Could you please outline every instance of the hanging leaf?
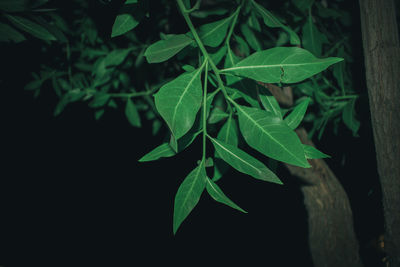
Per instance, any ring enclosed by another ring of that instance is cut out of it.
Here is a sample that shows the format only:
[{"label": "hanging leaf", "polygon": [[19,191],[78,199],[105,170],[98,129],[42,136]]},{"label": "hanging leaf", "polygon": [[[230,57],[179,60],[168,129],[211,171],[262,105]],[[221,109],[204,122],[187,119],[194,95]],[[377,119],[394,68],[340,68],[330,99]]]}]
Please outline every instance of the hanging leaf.
[{"label": "hanging leaf", "polygon": [[238,144],[238,131],[237,127],[236,122],[232,117],[229,117],[225,124],[222,126],[217,136],[217,138],[225,143],[226,143],[233,146],[237,146]]},{"label": "hanging leaf", "polygon": [[227,30],[233,17],[233,15],[230,17],[203,25],[198,28],[198,34],[204,45],[212,47],[218,47],[222,42],[226,36]]},{"label": "hanging leaf", "polygon": [[197,204],[206,185],[206,173],[204,165],[204,161],[202,161],[185,179],[180,186],[176,194],[174,204],[173,227],[173,232],[175,235],[178,229],[181,224],[190,213]]},{"label": "hanging leaf", "polygon": [[274,159],[288,163],[297,166],[306,168],[310,166],[305,157],[304,152],[299,139],[292,129],[290,129],[284,121],[280,119],[272,113],[254,108],[247,107],[235,104],[238,112],[239,120],[239,127],[242,134],[247,143],[253,148],[265,155]]},{"label": "hanging leaf", "polygon": [[311,99],[309,98],[307,98],[304,100],[295,107],[294,109],[284,120],[291,129],[296,129],[300,124],[305,114],[309,103]]},{"label": "hanging leaf", "polygon": [[158,41],[147,48],[144,55],[146,58],[148,63],[157,63],[165,61],[172,57],[178,53],[184,48],[195,41],[183,34],[178,35],[173,35],[168,37],[168,39]]},{"label": "hanging leaf", "polygon": [[210,196],[216,201],[231,207],[240,211],[244,213],[248,213],[246,211],[241,208],[237,205],[225,195],[217,184],[210,179],[208,177],[206,180],[206,189]]},{"label": "hanging leaf", "polygon": [[264,51],[256,52],[229,68],[223,69],[221,73],[231,73],[266,83],[294,83],[302,81],[324,70],[332,64],[342,61],[342,58],[328,57],[330,58],[318,59],[306,50],[296,47],[275,47]]},{"label": "hanging leaf", "polygon": [[317,149],[315,147],[303,144],[303,146],[306,158],[309,159],[329,158],[330,158],[330,156],[326,154],[323,153]]},{"label": "hanging leaf", "polygon": [[242,150],[234,146],[225,143],[219,140],[209,137],[215,147],[216,151],[221,158],[230,165],[237,170],[241,172],[249,175],[257,179],[274,183],[282,184],[278,177],[271,171],[262,163]]},{"label": "hanging leaf", "polygon": [[244,37],[249,44],[252,49],[256,51],[261,51],[262,49],[262,47],[258,39],[255,35],[252,29],[246,24],[242,24],[240,27],[242,33]]},{"label": "hanging leaf", "polygon": [[256,12],[262,17],[264,22],[266,26],[273,28],[280,28],[286,31],[288,34],[290,38],[290,43],[293,45],[300,45],[300,39],[296,33],[288,27],[279,21],[272,13],[265,9],[265,8],[254,1],[252,1],[252,4]]},{"label": "hanging leaf", "polygon": [[7,42],[11,41],[17,43],[26,40],[26,38],[19,32],[10,26],[6,24],[2,23],[0,23],[0,42]]},{"label": "hanging leaf", "polygon": [[317,27],[315,25],[312,21],[312,17],[310,16],[309,16],[307,21],[304,25],[302,29],[302,41],[303,47],[309,51],[313,54],[318,57],[322,55],[322,46],[324,43],[328,43],[327,37],[325,35],[318,31]]},{"label": "hanging leaf", "polygon": [[281,109],[278,102],[268,89],[263,86],[260,86],[259,89],[259,98],[261,102],[261,103],[265,110],[273,113],[281,119],[282,119],[282,116]]},{"label": "hanging leaf", "polygon": [[168,143],[164,143],[160,145],[152,150],[141,158],[140,157],[139,162],[143,162],[154,161],[159,159],[163,157],[170,157],[176,155],[176,154]]},{"label": "hanging leaf", "polygon": [[353,135],[354,136],[358,136],[357,132],[358,132],[360,126],[360,122],[356,119],[355,112],[355,99],[353,99],[349,101],[344,108],[343,111],[342,115],[343,121],[348,128],[352,131]]},{"label": "hanging leaf", "polygon": [[200,75],[203,68],[200,68],[195,71],[190,73],[185,73],[161,87],[159,91],[155,95],[155,105],[160,114],[167,123],[176,140],[181,137],[190,130],[196,118],[196,115],[201,106],[202,98],[202,91]]},{"label": "hanging leaf", "polygon": [[125,114],[128,120],[132,126],[137,127],[141,127],[141,121],[140,116],[134,104],[130,98],[128,98],[126,104],[125,110]]},{"label": "hanging leaf", "polygon": [[56,40],[56,38],[46,29],[40,25],[26,18],[19,16],[15,15],[3,14],[14,26],[40,39],[45,40]]},{"label": "hanging leaf", "polygon": [[219,108],[217,107],[212,110],[208,119],[208,123],[213,124],[217,123],[226,118],[229,116],[226,112],[223,111]]}]

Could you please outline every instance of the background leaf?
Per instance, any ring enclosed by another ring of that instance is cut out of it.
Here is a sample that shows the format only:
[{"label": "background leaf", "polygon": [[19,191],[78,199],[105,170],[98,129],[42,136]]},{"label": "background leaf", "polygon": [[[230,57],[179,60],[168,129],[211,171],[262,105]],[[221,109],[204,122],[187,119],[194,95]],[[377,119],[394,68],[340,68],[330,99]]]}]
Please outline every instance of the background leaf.
[{"label": "background leaf", "polygon": [[125,114],[130,124],[135,127],[141,127],[141,123],[140,116],[134,104],[130,98],[128,98],[126,104],[125,110]]},{"label": "background leaf", "polygon": [[353,135],[354,136],[358,136],[357,132],[358,132],[360,126],[360,122],[356,119],[355,114],[355,99],[353,99],[349,101],[344,108],[343,111],[342,115],[343,121],[350,130],[352,131]]},{"label": "background leaf", "polygon": [[192,39],[183,34],[174,35],[165,40],[161,40],[149,46],[146,50],[144,55],[149,63],[157,63],[165,61],[177,54],[177,53],[190,44],[194,42]]},{"label": "background leaf", "polygon": [[6,14],[3,15],[16,27],[40,39],[47,40],[56,40],[56,39],[47,29],[36,23],[28,19],[21,16]]},{"label": "background leaf", "polygon": [[155,148],[138,160],[140,162],[154,161],[159,159],[163,157],[170,157],[176,155],[175,151],[174,151],[168,143],[164,143]]}]

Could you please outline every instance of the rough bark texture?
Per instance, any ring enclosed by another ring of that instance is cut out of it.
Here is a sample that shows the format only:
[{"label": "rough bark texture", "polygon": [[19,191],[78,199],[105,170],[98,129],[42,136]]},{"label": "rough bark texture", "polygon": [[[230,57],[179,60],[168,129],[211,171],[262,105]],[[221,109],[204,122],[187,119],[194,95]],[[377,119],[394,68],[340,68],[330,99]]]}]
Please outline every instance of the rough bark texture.
[{"label": "rough bark texture", "polygon": [[[301,189],[304,196],[304,201],[308,214],[309,245],[313,261],[315,267],[331,267],[346,266],[359,267],[363,266],[359,254],[359,248],[358,243],[353,226],[353,218],[350,203],[346,193],[337,178],[323,159],[309,160],[312,167],[307,169],[285,164],[292,175],[299,177],[305,184]],[[271,84],[258,83],[266,86],[279,102],[287,106],[293,105],[293,99],[290,87],[281,89]],[[314,146],[312,142],[307,138],[308,134],[304,128],[300,128],[296,131],[302,143]]]},{"label": "rough bark texture", "polygon": [[396,8],[393,0],[360,0],[360,10],[367,84],[377,161],[378,171],[381,183],[385,222],[385,249],[390,267],[400,267],[400,49],[398,31],[395,12]]}]

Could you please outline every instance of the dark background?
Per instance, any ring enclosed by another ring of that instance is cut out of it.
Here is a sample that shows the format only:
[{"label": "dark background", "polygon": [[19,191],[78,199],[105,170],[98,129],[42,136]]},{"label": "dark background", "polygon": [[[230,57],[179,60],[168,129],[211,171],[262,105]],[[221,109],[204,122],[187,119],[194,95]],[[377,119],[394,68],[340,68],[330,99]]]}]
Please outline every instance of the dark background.
[{"label": "dark background", "polygon": [[[39,53],[41,42],[33,39],[18,45],[1,44],[1,131],[2,149],[1,202],[2,216],[0,261],[6,266],[20,265],[23,260],[35,265],[91,265],[96,261],[114,266],[125,265],[137,265],[150,266],[158,264],[180,266],[190,266],[201,263],[209,265],[237,263],[249,266],[271,265],[276,266],[312,266],[307,243],[307,215],[297,180],[282,167],[278,173],[286,185],[279,186],[262,182],[232,170],[218,182],[225,193],[249,214],[244,214],[216,202],[204,193],[198,205],[184,222],[174,238],[172,231],[173,202],[176,191],[183,179],[195,166],[195,155],[200,155],[200,139],[193,146],[175,157],[147,163],[138,163],[138,159],[160,143],[163,136],[151,137],[151,127],[145,124],[142,129],[130,127],[121,109],[108,111],[100,121],[95,121],[92,111],[84,103],[72,104],[57,118],[52,115],[57,100],[51,88],[45,88],[37,99],[22,89],[30,77],[30,72],[38,69],[39,63],[46,59]],[[362,95],[357,107],[361,127],[358,138],[353,138],[350,131],[342,125],[336,137],[329,127],[317,147],[333,157],[327,161],[347,191],[353,208],[355,226],[365,266],[378,266],[378,255],[368,243],[383,231],[381,204],[366,91],[363,73],[361,40],[358,19],[358,6],[354,6],[354,39],[356,67],[354,76],[359,82],[359,91]],[[100,18],[106,11],[95,4],[93,11]],[[106,20],[97,18],[100,24],[106,24]]]}]

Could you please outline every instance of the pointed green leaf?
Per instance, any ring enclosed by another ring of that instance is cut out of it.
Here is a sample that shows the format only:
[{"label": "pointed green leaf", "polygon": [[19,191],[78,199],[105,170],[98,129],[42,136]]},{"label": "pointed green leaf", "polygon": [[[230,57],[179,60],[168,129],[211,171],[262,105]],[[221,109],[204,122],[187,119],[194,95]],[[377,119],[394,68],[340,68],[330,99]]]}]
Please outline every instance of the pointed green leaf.
[{"label": "pointed green leaf", "polygon": [[173,226],[173,231],[175,235],[178,229],[181,224],[190,213],[197,204],[206,185],[206,173],[204,165],[204,161],[202,161],[200,165],[193,170],[185,179],[180,186],[176,194],[175,199],[174,205]]},{"label": "pointed green leaf", "polygon": [[212,124],[217,123],[222,120],[228,117],[229,115],[225,112],[220,109],[220,108],[217,107],[212,110],[208,119],[208,123]]},{"label": "pointed green leaf", "polygon": [[267,10],[262,6],[254,1],[252,1],[253,6],[255,10],[263,19],[266,26],[273,28],[280,28],[286,31],[289,35],[290,39],[290,43],[293,45],[300,45],[300,39],[296,33],[288,27],[279,21],[272,13]]},{"label": "pointed green leaf", "polygon": [[222,203],[240,211],[244,213],[248,213],[246,211],[241,208],[237,205],[224,194],[218,185],[211,180],[212,179],[207,178],[206,181],[207,179],[206,187],[207,191],[212,198],[218,202]]},{"label": "pointed green leaf", "polygon": [[31,21],[31,20],[25,18],[20,16],[15,15],[3,14],[14,26],[40,39],[47,40],[56,40],[56,38],[46,29],[40,25]]},{"label": "pointed green leaf", "polygon": [[343,111],[342,115],[343,121],[348,128],[352,131],[353,135],[353,136],[357,136],[357,132],[358,132],[360,126],[360,122],[356,119],[355,114],[355,99],[353,99],[349,101],[344,108]]},{"label": "pointed green leaf", "polygon": [[303,148],[299,139],[293,130],[289,128],[285,122],[270,112],[235,104],[238,112],[239,120],[239,127],[242,134],[247,143],[253,148],[265,155],[274,159],[298,166],[306,168],[310,166],[305,157]]},{"label": "pointed green leaf", "polygon": [[265,110],[273,113],[277,116],[282,119],[282,116],[281,109],[278,102],[268,89],[262,86],[257,88],[259,88],[259,98],[261,102],[261,103]]},{"label": "pointed green leaf", "polygon": [[323,153],[317,149],[315,147],[303,144],[303,146],[306,158],[309,159],[329,158],[330,158],[330,156],[326,154]]},{"label": "pointed green leaf", "polygon": [[158,41],[147,48],[144,55],[146,58],[148,63],[157,63],[165,61],[172,57],[178,53],[184,48],[190,44],[194,41],[192,39],[183,34],[173,35],[168,37],[168,39]]},{"label": "pointed green leaf", "polygon": [[203,43],[205,45],[213,47],[217,47],[221,44],[225,37],[233,15],[230,17],[213,22],[200,26],[198,29],[199,36]]},{"label": "pointed green leaf", "polygon": [[261,45],[254,33],[252,29],[246,24],[242,24],[240,27],[242,33],[244,37],[247,41],[252,49],[256,51],[261,51],[262,49]]},{"label": "pointed green leaf", "polygon": [[304,25],[302,29],[303,36],[302,34],[303,47],[312,53],[316,56],[321,56],[322,54],[322,47],[323,43],[327,43],[328,42],[327,37],[320,32],[319,32],[317,28],[312,21],[312,17],[310,15],[307,21]]},{"label": "pointed green leaf", "polygon": [[176,154],[168,143],[164,143],[160,145],[152,150],[141,158],[140,157],[139,162],[144,162],[157,160],[163,157],[170,157],[176,155]]},{"label": "pointed green leaf", "polygon": [[128,120],[132,126],[137,127],[141,127],[141,121],[140,116],[134,104],[130,98],[128,98],[126,104],[125,110],[125,114]]},{"label": "pointed green leaf", "polygon": [[133,49],[128,48],[126,49],[116,49],[107,54],[108,55],[103,58],[103,63],[105,68],[111,67],[113,66],[117,66],[123,63],[128,56],[132,50]]},{"label": "pointed green leaf", "polygon": [[222,46],[219,50],[212,54],[210,54],[211,58],[215,65],[218,65],[225,55],[226,55],[227,51],[227,50],[226,46]]},{"label": "pointed green leaf", "polygon": [[282,184],[278,177],[261,162],[248,154],[242,150],[234,146],[225,143],[219,140],[209,137],[215,147],[216,151],[221,158],[230,165],[237,170],[241,172],[249,175],[257,179],[274,183]]},{"label": "pointed green leaf", "polygon": [[17,43],[23,41],[27,39],[19,32],[10,26],[6,24],[2,23],[0,23],[0,42],[5,42],[12,41]]},{"label": "pointed green leaf", "polygon": [[307,98],[298,104],[288,116],[286,116],[284,120],[291,129],[296,129],[300,124],[305,114],[309,103],[311,99],[309,98]]},{"label": "pointed green leaf", "polygon": [[319,59],[306,50],[296,47],[277,47],[254,53],[236,64],[232,67],[228,68],[222,70],[222,73],[231,73],[266,83],[294,83],[302,81],[324,70],[332,64],[342,61],[342,58],[328,57],[330,58]]},{"label": "pointed green leaf", "polygon": [[93,108],[98,108],[103,106],[109,101],[110,97],[110,95],[106,93],[98,92],[94,95],[94,98],[89,104],[90,107]]},{"label": "pointed green leaf", "polygon": [[233,146],[237,146],[238,144],[238,131],[236,121],[231,117],[230,116],[224,125],[223,125],[218,134],[217,138],[225,143],[226,143]]},{"label": "pointed green leaf", "polygon": [[160,114],[167,123],[175,138],[178,139],[190,130],[196,118],[196,115],[201,106],[202,98],[202,91],[200,75],[202,68],[200,68],[195,71],[190,73],[185,73],[161,87],[159,91],[155,95],[155,105]]},{"label": "pointed green leaf", "polygon": [[139,23],[139,21],[134,18],[131,14],[127,14],[123,13],[125,14],[118,14],[116,18],[112,28],[112,32],[111,37],[114,37],[125,34],[127,32],[135,28]]}]

